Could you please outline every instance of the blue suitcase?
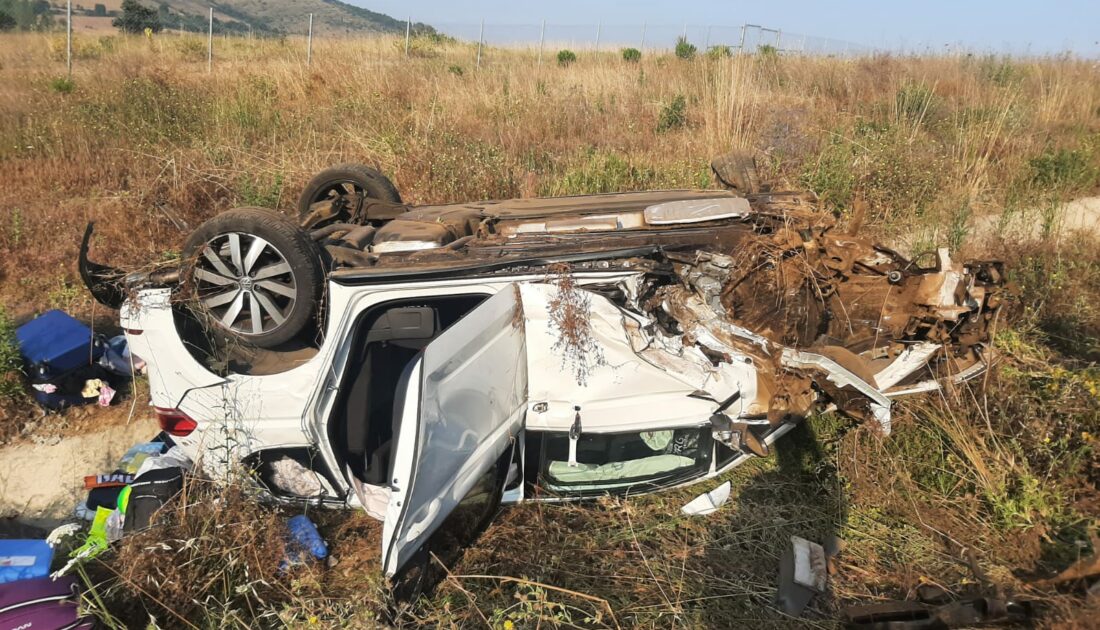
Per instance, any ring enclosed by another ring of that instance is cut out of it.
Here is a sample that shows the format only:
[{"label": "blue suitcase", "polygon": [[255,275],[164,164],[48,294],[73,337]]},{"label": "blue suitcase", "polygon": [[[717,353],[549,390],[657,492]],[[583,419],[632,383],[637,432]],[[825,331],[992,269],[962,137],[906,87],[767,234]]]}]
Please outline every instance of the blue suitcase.
[{"label": "blue suitcase", "polygon": [[46,382],[76,369],[88,366],[95,362],[103,352],[102,343],[95,342],[90,328],[60,310],[51,310],[19,327],[16,333],[28,376],[35,382]]},{"label": "blue suitcase", "polygon": [[4,583],[47,576],[53,557],[53,549],[45,540],[21,539],[6,539],[0,541],[0,583]]},{"label": "blue suitcase", "polygon": [[91,329],[62,311],[51,310],[17,328],[16,334],[25,366],[25,371],[32,385],[54,384],[56,391],[48,392],[35,388],[31,393],[37,402],[48,409],[57,411],[69,407],[95,402],[99,397],[86,398],[80,395],[83,383],[90,379],[107,380],[108,373],[96,364],[104,350],[104,344],[99,338],[93,338]]}]

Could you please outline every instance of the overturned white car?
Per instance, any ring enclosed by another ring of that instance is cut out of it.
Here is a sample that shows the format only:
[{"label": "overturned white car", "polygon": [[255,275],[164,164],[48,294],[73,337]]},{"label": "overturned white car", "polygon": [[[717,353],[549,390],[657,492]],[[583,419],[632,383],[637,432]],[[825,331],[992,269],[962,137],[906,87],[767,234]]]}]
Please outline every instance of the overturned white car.
[{"label": "overturned white car", "polygon": [[[257,482],[278,499],[363,507],[384,521],[383,562],[389,576],[420,566],[429,549],[463,544],[491,519],[500,503],[658,490],[710,478],[758,454],[811,413],[831,407],[889,433],[891,399],[972,377],[984,370],[988,328],[999,306],[1003,270],[997,262],[955,262],[942,250],[924,267],[857,237],[839,234],[810,194],[718,190],[648,192],[410,207],[378,187],[380,174],[345,166],[346,181],[310,186],[298,226],[273,212],[245,208],[220,215],[194,232],[181,269],[130,277],[88,261],[86,237],[81,270],[96,297],[118,307],[133,352],[148,361],[151,396],[162,427],[193,458],[212,468],[240,460],[255,470]],[[288,457],[318,477],[306,496],[275,479]]]}]

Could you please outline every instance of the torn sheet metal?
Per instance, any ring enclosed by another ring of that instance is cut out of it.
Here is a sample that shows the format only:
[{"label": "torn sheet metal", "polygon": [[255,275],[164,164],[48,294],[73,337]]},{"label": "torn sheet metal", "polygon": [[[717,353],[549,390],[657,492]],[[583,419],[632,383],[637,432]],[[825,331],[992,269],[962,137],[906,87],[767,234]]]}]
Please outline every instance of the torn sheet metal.
[{"label": "torn sheet metal", "polygon": [[[878,423],[886,436],[891,432],[891,401],[872,385],[832,359],[819,354],[798,351],[788,348],[783,350],[782,363],[785,367],[803,370],[815,370],[824,373],[826,385],[820,379],[815,382],[829,390],[835,389],[832,397],[840,409],[853,415],[861,416],[865,413],[858,405],[865,402],[871,419]],[[846,390],[853,390],[859,395],[854,398]]]},{"label": "torn sheet metal", "polygon": [[779,582],[775,600],[776,605],[787,615],[799,616],[815,595],[825,592],[828,577],[826,553],[821,545],[797,536],[790,536],[790,545],[784,552],[780,559]]}]

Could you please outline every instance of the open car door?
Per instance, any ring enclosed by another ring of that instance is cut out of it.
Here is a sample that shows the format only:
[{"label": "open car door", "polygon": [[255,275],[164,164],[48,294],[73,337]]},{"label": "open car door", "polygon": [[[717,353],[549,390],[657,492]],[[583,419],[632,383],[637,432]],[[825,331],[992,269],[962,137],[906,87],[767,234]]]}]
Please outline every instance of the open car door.
[{"label": "open car door", "polygon": [[383,567],[399,599],[415,595],[423,582],[433,553],[440,558],[452,557],[481,533],[495,515],[527,403],[527,366],[521,302],[516,288],[507,286],[434,339],[407,371],[398,386],[394,403],[402,406],[396,440],[390,498],[383,531]]}]

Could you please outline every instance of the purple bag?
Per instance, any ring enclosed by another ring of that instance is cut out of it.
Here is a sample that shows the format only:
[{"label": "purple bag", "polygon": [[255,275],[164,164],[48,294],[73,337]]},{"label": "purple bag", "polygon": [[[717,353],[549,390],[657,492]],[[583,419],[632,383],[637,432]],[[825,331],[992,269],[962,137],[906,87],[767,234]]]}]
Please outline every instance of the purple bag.
[{"label": "purple bag", "polygon": [[0,585],[0,630],[16,630],[22,628],[32,628],[36,630],[70,630],[92,628],[94,624],[92,620],[79,617],[76,599],[78,589],[75,579],[69,575],[56,580],[46,577],[11,582]]}]

